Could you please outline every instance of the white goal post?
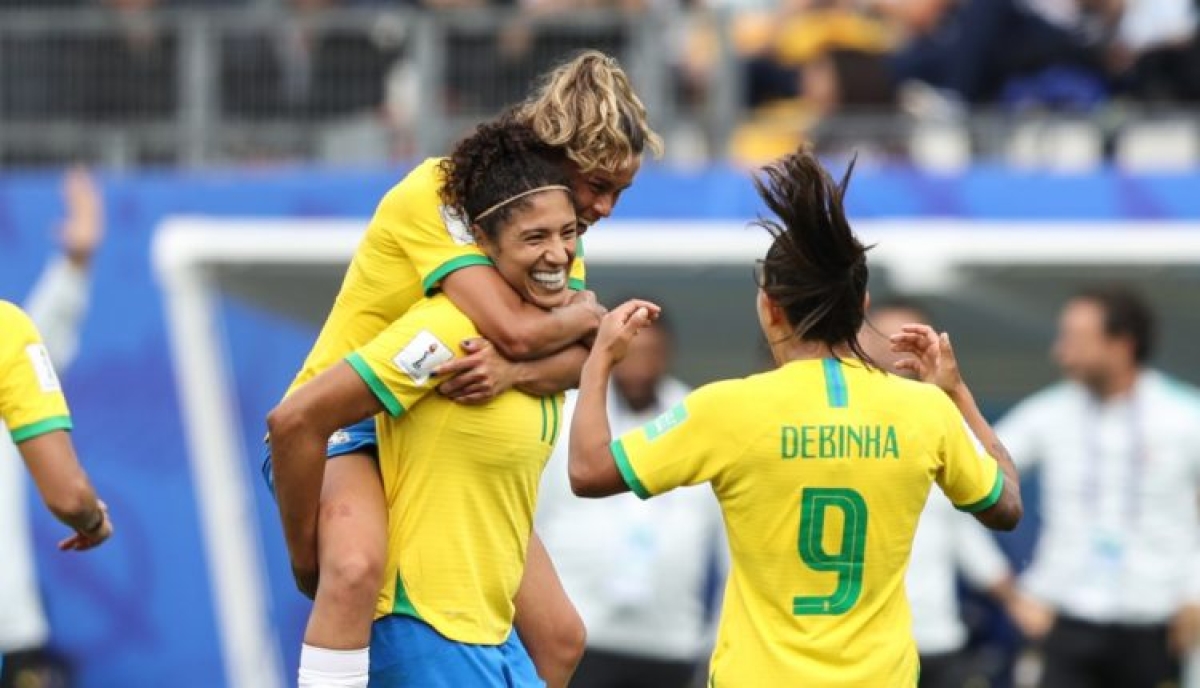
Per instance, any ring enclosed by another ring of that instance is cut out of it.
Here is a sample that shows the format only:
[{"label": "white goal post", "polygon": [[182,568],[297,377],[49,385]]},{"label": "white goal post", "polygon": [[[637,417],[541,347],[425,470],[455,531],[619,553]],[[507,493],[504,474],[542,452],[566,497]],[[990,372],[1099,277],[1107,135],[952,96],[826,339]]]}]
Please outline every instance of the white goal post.
[{"label": "white goal post", "polygon": [[[266,612],[266,578],[252,489],[248,487],[235,397],[228,373],[230,366],[219,314],[220,270],[228,268],[282,267],[335,269],[348,263],[367,223],[361,219],[334,220],[171,217],[161,223],[154,238],[153,263],[163,289],[170,344],[183,419],[228,686],[232,688],[281,688],[292,681],[283,675],[277,636]],[[864,241],[878,243],[870,255],[871,265],[885,267],[895,287],[902,291],[952,293],[962,282],[965,268],[976,266],[1200,266],[1200,222],[1042,222],[905,219],[854,223]],[[738,222],[607,221],[585,238],[588,265],[751,265],[768,248],[767,234]]]}]

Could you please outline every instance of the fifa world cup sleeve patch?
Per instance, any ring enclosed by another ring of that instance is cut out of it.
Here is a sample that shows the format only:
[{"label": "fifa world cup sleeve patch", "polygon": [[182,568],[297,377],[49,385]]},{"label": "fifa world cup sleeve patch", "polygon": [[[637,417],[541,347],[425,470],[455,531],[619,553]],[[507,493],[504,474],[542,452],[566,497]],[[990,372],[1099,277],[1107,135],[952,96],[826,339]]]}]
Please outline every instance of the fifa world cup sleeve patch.
[{"label": "fifa world cup sleeve patch", "polygon": [[443,205],[439,207],[439,213],[450,236],[456,244],[465,246],[475,244],[474,238],[469,228],[460,215],[447,206]]},{"label": "fifa world cup sleeve patch", "polygon": [[454,353],[429,330],[422,330],[391,360],[399,369],[410,377],[415,385],[420,386],[425,385],[436,367],[454,358]]},{"label": "fifa world cup sleeve patch", "polygon": [[687,408],[682,403],[678,403],[644,426],[645,437],[649,441],[653,441],[670,430],[678,426],[688,418]]},{"label": "fifa world cup sleeve patch", "polygon": [[61,391],[61,386],[46,348],[40,343],[35,343],[27,346],[25,352],[35,373],[41,391],[45,393],[55,393]]}]

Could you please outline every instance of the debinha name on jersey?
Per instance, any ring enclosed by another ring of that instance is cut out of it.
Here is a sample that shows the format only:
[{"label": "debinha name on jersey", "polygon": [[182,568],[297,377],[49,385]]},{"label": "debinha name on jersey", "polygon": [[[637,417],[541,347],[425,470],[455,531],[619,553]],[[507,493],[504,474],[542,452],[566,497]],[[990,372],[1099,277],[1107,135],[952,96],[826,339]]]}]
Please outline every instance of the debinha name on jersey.
[{"label": "debinha name on jersey", "polygon": [[781,457],[786,460],[800,459],[899,459],[899,447],[895,427],[891,425],[830,425],[781,426]]}]

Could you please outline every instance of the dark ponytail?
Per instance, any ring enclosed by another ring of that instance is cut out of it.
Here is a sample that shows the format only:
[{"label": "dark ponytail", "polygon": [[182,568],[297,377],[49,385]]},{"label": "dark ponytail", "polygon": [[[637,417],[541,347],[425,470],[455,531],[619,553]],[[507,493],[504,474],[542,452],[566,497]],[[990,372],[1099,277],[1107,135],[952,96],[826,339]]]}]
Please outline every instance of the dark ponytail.
[{"label": "dark ponytail", "polygon": [[832,348],[846,347],[869,365],[876,366],[860,345],[857,336],[865,317],[865,300],[869,273],[866,258],[867,247],[858,240],[846,219],[843,202],[855,162],[849,165],[840,183],[835,183],[811,152],[802,150],[766,168],[754,181],[757,191],[778,221],[760,217],[756,224],[766,229],[774,239],[763,263],[760,287],[783,311],[796,336],[802,340],[820,342]]}]

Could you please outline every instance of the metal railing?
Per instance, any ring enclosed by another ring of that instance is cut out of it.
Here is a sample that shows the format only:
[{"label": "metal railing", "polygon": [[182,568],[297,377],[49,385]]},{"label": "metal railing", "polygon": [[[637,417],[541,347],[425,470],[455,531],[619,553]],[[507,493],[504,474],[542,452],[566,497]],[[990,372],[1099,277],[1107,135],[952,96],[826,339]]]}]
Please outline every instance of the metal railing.
[{"label": "metal railing", "polygon": [[[199,166],[306,161],[329,163],[373,163],[441,153],[471,125],[525,96],[539,74],[577,50],[592,46],[616,55],[629,71],[657,129],[667,137],[669,158],[710,160],[728,155],[734,132],[748,123],[743,94],[743,61],[734,49],[728,15],[655,11],[646,13],[588,12],[535,16],[510,10],[434,12],[407,8],[346,8],[303,17],[271,3],[234,8],[188,9],[125,17],[101,8],[0,10],[0,166],[50,164],[81,160],[114,167],[148,164]],[[1196,112],[1123,112],[1069,117],[978,112],[956,122],[929,122],[894,112],[840,113],[806,129],[785,121],[788,136],[812,138],[824,150],[853,149],[945,167],[980,158],[999,158],[1045,167],[1080,165],[1110,157],[1130,124],[1166,122],[1181,142],[1200,140]],[[681,32],[700,23],[713,33],[710,77],[698,95],[683,97],[678,70]],[[1169,153],[1200,145],[1168,142],[1156,144]],[[1173,165],[1188,165],[1184,154]]]}]

